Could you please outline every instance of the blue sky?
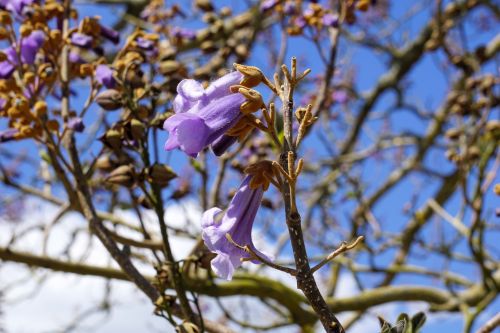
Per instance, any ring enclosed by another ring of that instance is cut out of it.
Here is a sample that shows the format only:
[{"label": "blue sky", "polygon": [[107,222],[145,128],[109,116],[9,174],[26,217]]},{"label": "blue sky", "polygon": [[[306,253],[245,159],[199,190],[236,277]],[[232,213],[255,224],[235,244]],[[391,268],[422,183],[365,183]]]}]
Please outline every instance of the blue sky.
[{"label": "blue sky", "polygon": [[[439,106],[446,91],[448,78],[439,72],[438,64],[443,60],[443,55],[438,52],[425,55],[404,80],[409,85],[405,91],[407,96],[427,111],[436,110]],[[404,213],[403,208],[417,187],[419,196],[417,207],[421,206],[424,202],[440,185],[431,179],[427,179],[413,175],[403,181],[385,196],[375,208],[374,213],[382,224],[384,231],[399,231],[409,219]],[[342,73],[354,67],[356,74],[355,85],[362,92],[370,90],[387,69],[388,59],[362,47],[353,47],[352,43],[341,40],[339,52],[339,71]],[[321,73],[323,67],[315,48],[310,42],[300,37],[290,37],[286,60],[294,56],[307,61],[307,67],[312,69],[312,76]],[[397,34],[391,37],[397,46],[402,46],[404,38],[411,38],[417,35],[432,14],[432,5],[424,7],[418,14],[402,21]],[[428,125],[407,112],[402,111],[390,116],[390,125],[393,131],[422,134]],[[368,161],[361,166],[360,174],[372,184],[366,191],[373,190],[392,170],[394,166],[386,163],[381,164],[374,161]],[[117,16],[124,9],[87,5],[78,5],[81,17],[88,15],[101,15],[105,23],[112,24]],[[376,31],[385,25],[398,21],[416,3],[409,1],[392,1],[391,20],[377,22],[369,31]],[[434,320],[425,327],[424,332],[436,333],[444,330],[458,332],[462,329],[460,318],[456,316],[449,316],[453,319]],[[480,31],[472,24],[465,24],[470,46],[475,46],[488,40],[495,35],[495,31]],[[434,151],[425,162],[434,170],[445,173],[453,169],[453,165],[444,158],[443,151]],[[272,72],[268,62],[268,50],[261,44],[246,64],[260,66],[271,78]],[[312,151],[316,157],[329,157],[328,152],[322,148],[318,135],[312,133],[304,143],[304,152]],[[162,154],[161,161],[169,160],[177,172],[185,172],[188,161],[180,152]],[[349,222],[347,217],[357,205],[352,201],[342,205],[342,211],[332,210],[331,212],[344,226]],[[412,259],[410,263],[423,264],[436,270],[441,270],[442,258],[422,255],[419,259]],[[441,282],[404,275],[396,280],[396,284],[405,284],[416,283],[441,286]],[[386,111],[394,101],[394,94],[386,93],[377,103],[374,113]],[[236,14],[243,8],[242,1],[219,0],[215,2],[219,8],[226,5],[230,6]],[[473,279],[480,273],[475,269],[465,265],[456,265],[455,270]],[[499,202],[492,194],[485,197],[487,211],[492,212]],[[457,213],[460,198],[456,195],[445,208],[452,214]],[[34,152],[36,147],[23,141],[12,145],[12,149],[25,149],[29,152]],[[424,228],[423,237],[436,237],[435,222]],[[371,121],[369,126],[372,131],[382,131],[385,124],[380,121]],[[342,138],[345,133],[346,127],[332,122],[337,137]],[[394,251],[387,251],[380,259],[379,265],[393,260]],[[98,108],[93,107],[85,119],[87,127],[92,123]],[[186,24],[178,22],[180,26],[194,28],[203,25],[195,19]],[[449,225],[441,221],[445,237],[455,232]],[[83,102],[85,94],[81,94],[71,102],[76,107]],[[491,63],[485,69],[490,72],[496,73],[498,65]],[[239,180],[237,176],[231,175],[227,185],[237,184]],[[487,314],[500,307],[499,300],[489,307]],[[371,139],[363,134],[361,141],[363,146],[369,144]],[[337,242],[341,240],[341,236],[334,232],[329,236]],[[492,242],[498,238],[498,234],[486,235],[488,241]],[[161,145],[167,137],[166,133],[160,133],[159,138]],[[489,213],[490,223],[499,222],[492,213]],[[269,211],[260,212],[261,219],[269,216]],[[468,255],[464,243],[457,248]],[[316,249],[312,249],[311,255],[322,254]],[[185,11],[189,12],[189,6],[182,0]],[[499,113],[497,109],[491,116],[498,119]],[[209,161],[215,168],[214,158],[209,157]],[[368,286],[377,281],[366,281]],[[300,69],[305,67],[304,63],[299,63]],[[276,230],[281,230],[284,226],[277,226]],[[420,254],[426,254],[421,250],[415,250]],[[75,89],[81,89],[78,82]],[[343,194],[341,188],[337,196]],[[356,102],[350,106],[356,108]],[[407,155],[412,152],[406,149]],[[429,4],[433,1],[423,1]],[[289,249],[284,253],[289,255]],[[496,181],[500,180],[497,174]]]}]

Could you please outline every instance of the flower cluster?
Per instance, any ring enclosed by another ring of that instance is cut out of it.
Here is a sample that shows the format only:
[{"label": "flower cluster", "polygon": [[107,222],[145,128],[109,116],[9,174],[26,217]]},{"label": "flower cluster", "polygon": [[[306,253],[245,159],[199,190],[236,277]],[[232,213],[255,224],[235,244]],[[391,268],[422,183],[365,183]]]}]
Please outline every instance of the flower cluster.
[{"label": "flower cluster", "polygon": [[[260,8],[262,12],[276,12],[289,19],[287,31],[289,35],[302,35],[306,27],[312,28],[314,32],[318,32],[327,27],[338,27],[339,23],[339,15],[320,3],[316,2],[312,2],[308,4],[307,8],[303,8],[302,1],[290,0],[267,0],[262,2]],[[356,11],[367,11],[372,6],[376,4],[376,0],[349,0],[345,2],[346,7],[344,21],[350,25],[356,22]]]},{"label": "flower cluster", "polygon": [[[61,98],[61,89],[58,80],[62,64],[61,55],[64,47],[69,47],[70,79],[77,77],[92,77],[97,66],[97,81],[105,85],[113,85],[109,72],[99,66],[103,61],[100,57],[103,53],[101,44],[107,40],[115,44],[119,42],[118,32],[100,24],[98,18],[84,18],[77,27],[68,31],[68,38],[63,38],[62,25],[64,10],[62,4],[53,0],[42,2],[31,0],[9,1],[0,3],[0,40],[9,41],[9,46],[0,51],[0,116],[8,119],[8,129],[2,131],[2,142],[27,138],[42,139],[44,133],[58,133],[60,127],[60,113],[47,110],[46,98],[50,95],[56,98]],[[74,112],[70,112],[66,127],[77,132],[84,129],[82,119]],[[72,10],[70,14],[71,18],[76,18],[77,14]]]},{"label": "flower cluster", "polygon": [[[179,149],[194,158],[204,147],[211,146],[216,155],[221,155],[233,143],[246,137],[253,128],[263,128],[259,119],[252,114],[260,109],[266,110],[261,95],[251,88],[266,80],[259,68],[235,64],[236,70],[227,74],[205,87],[199,82],[189,79],[182,80],[177,87],[177,95],[173,102],[174,114],[165,121],[164,128],[170,133],[165,145],[166,150]],[[203,237],[206,247],[217,255],[212,261],[212,268],[217,275],[225,279],[231,279],[236,268],[240,266],[242,260],[250,259],[257,263],[256,259],[270,261],[269,257],[256,249],[251,238],[251,232],[254,220],[261,203],[264,191],[267,190],[274,175],[272,163],[268,161],[260,161],[245,170],[246,176],[225,212],[216,207],[206,211],[202,217]]]}]

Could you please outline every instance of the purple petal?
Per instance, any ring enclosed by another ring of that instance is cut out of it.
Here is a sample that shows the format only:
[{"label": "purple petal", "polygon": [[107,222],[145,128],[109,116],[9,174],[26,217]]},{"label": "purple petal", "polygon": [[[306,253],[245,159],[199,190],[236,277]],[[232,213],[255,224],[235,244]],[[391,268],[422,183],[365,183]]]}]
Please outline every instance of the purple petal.
[{"label": "purple petal", "polygon": [[97,66],[95,74],[96,80],[107,88],[110,89],[115,88],[116,84],[116,82],[113,75],[113,71],[109,66],[101,64]]},{"label": "purple petal", "polygon": [[71,35],[71,42],[73,45],[89,49],[92,45],[93,39],[92,37],[82,33],[76,32]]},{"label": "purple petal", "polygon": [[69,119],[68,123],[68,127],[76,132],[83,132],[85,128],[85,126],[83,123],[83,122],[82,118],[78,117],[74,117],[74,118]]},{"label": "purple petal", "polygon": [[201,84],[198,81],[190,79],[184,79],[178,84],[177,89],[178,94],[187,100],[191,102],[195,102],[202,98],[205,94],[205,90]]},{"label": "purple petal", "polygon": [[2,61],[4,62],[0,62],[0,79],[6,79],[10,78],[15,70],[15,68],[11,63],[7,61]]},{"label": "purple petal", "polygon": [[101,36],[107,39],[113,43],[114,44],[118,44],[120,40],[119,32],[106,26],[100,25],[100,32]]},{"label": "purple petal", "polygon": [[220,156],[226,152],[229,147],[233,145],[237,140],[238,138],[235,136],[222,135],[212,143],[211,148],[214,153],[216,156]]},{"label": "purple petal", "polygon": [[209,141],[212,142],[219,137],[233,126],[234,126],[241,116],[240,107],[245,100],[244,96],[238,93],[236,94],[232,94],[216,100],[215,102],[211,103],[199,110],[198,115],[204,119],[207,125],[211,130]]},{"label": "purple petal", "polygon": [[15,139],[15,135],[19,132],[17,129],[8,128],[10,129],[8,129],[4,131],[0,131],[0,143],[5,142],[11,141]]},{"label": "purple petal", "polygon": [[152,51],[154,48],[154,43],[150,40],[140,37],[139,36],[136,40],[136,45],[140,48],[147,51]]},{"label": "purple petal", "polygon": [[261,11],[265,11],[271,9],[273,7],[278,4],[278,0],[266,0],[261,3],[260,8]]},{"label": "purple petal", "polygon": [[26,37],[21,40],[21,59],[24,63],[29,64],[33,64],[37,53],[42,46],[45,41],[45,34],[39,30],[34,30],[30,35]]},{"label": "purple petal", "polygon": [[188,113],[179,113],[181,114],[176,114],[167,119],[164,124],[164,128],[169,132],[169,139],[166,143],[165,148],[167,150],[171,150],[178,147],[189,155],[192,156],[196,156],[204,147],[208,145],[207,138],[210,130],[203,119],[195,115]]},{"label": "purple petal", "polygon": [[182,113],[186,112],[190,109],[196,104],[195,102],[191,102],[185,98],[180,94],[178,94],[174,99],[173,104],[173,108],[175,113]]},{"label": "purple petal", "polygon": [[334,15],[330,13],[328,13],[324,15],[322,19],[323,25],[328,26],[334,27],[338,27],[338,16]]},{"label": "purple petal", "polygon": [[206,94],[209,99],[220,98],[227,95],[231,93],[229,88],[234,85],[238,85],[241,81],[243,79],[243,75],[237,71],[233,71],[223,76],[210,84],[206,90]]}]

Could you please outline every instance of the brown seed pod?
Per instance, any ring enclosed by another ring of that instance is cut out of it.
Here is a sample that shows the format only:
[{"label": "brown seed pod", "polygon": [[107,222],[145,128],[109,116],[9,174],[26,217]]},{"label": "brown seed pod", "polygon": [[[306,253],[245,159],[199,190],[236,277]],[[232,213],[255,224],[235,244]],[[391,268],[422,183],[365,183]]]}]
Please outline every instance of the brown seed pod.
[{"label": "brown seed pod", "polygon": [[109,111],[117,110],[123,106],[123,104],[121,100],[121,93],[117,90],[113,89],[109,89],[100,93],[95,99],[99,106],[101,106],[104,110]]}]

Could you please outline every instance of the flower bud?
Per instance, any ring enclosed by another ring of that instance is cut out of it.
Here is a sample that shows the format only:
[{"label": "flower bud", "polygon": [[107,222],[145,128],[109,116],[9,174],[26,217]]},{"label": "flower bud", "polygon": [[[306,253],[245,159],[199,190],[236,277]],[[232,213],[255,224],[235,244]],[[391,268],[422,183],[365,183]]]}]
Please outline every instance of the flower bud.
[{"label": "flower bud", "polygon": [[494,185],[494,193],[499,196],[500,196],[500,183],[498,183]]},{"label": "flower bud", "polygon": [[234,92],[236,91],[243,95],[247,100],[241,105],[240,109],[243,114],[249,114],[254,112],[258,110],[264,106],[264,103],[261,94],[255,90],[251,89],[241,86],[231,86],[230,90]]},{"label": "flower bud", "polygon": [[498,120],[491,120],[486,123],[486,127],[485,128],[487,132],[495,133],[496,132],[500,132],[500,121]]},{"label": "flower bud", "polygon": [[3,27],[0,26],[0,40],[2,40],[7,39],[10,35],[8,31],[8,30]]},{"label": "flower bud", "polygon": [[12,19],[9,13],[5,11],[0,11],[0,24],[3,25],[11,25],[12,23]]},{"label": "flower bud", "polygon": [[369,8],[370,4],[370,0],[359,0],[356,4],[356,8],[361,11],[367,11]]},{"label": "flower bud", "polygon": [[37,101],[34,106],[33,108],[36,116],[38,118],[40,118],[46,115],[47,113],[47,105],[45,101]]},{"label": "flower bud", "polygon": [[206,40],[200,44],[200,49],[203,53],[207,54],[215,52],[217,49],[217,48],[213,42],[209,40]]},{"label": "flower bud", "polygon": [[51,131],[55,132],[59,130],[59,123],[55,120],[49,120],[45,123],[50,132]]},{"label": "flower bud", "polygon": [[135,182],[135,172],[133,166],[129,165],[124,165],[117,168],[110,173],[106,178],[106,182],[113,184],[127,187],[131,187]]},{"label": "flower bud", "polygon": [[162,187],[168,185],[169,182],[177,176],[171,168],[166,165],[158,164],[154,164],[152,167],[146,170],[147,180],[152,183],[162,186]]},{"label": "flower bud", "polygon": [[101,106],[104,110],[111,111],[116,110],[122,107],[123,105],[121,99],[121,93],[117,90],[113,89],[109,89],[102,92],[96,97],[96,101],[100,107]]},{"label": "flower bud", "polygon": [[263,80],[264,76],[260,69],[254,66],[249,66],[238,64],[234,63],[236,64],[233,64],[234,68],[242,74],[244,75],[244,77],[240,84],[244,86],[249,88],[254,87],[261,83]]},{"label": "flower bud", "polygon": [[194,324],[190,322],[184,321],[183,323],[176,327],[176,332],[179,333],[199,333],[201,332],[199,328]]}]

